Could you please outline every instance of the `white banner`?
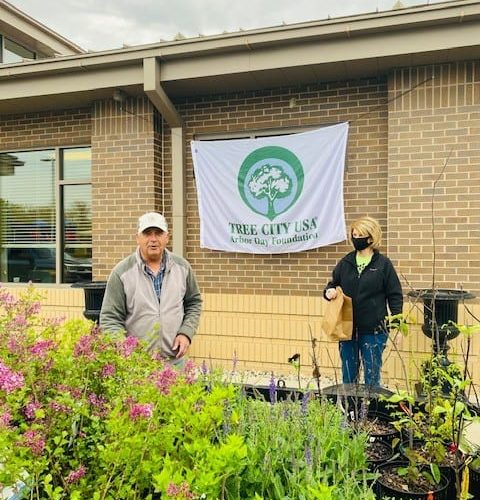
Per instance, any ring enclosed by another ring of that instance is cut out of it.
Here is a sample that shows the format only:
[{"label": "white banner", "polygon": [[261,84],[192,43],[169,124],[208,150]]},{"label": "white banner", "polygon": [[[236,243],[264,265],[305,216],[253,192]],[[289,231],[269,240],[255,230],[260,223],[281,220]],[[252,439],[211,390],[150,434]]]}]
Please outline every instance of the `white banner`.
[{"label": "white banner", "polygon": [[200,221],[200,245],[204,248],[234,252],[255,253],[277,253],[298,252],[346,240],[346,232],[343,201],[343,178],[348,128],[348,123],[343,123],[293,135],[222,141],[192,141],[191,146],[196,179]]}]

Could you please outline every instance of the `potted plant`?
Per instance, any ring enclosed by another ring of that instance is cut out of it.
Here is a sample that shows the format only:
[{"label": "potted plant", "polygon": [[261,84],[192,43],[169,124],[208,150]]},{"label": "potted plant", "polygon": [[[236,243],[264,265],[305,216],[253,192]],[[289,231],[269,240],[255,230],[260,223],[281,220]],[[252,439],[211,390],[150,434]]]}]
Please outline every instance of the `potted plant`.
[{"label": "potted plant", "polygon": [[[407,492],[426,495],[430,491],[437,491],[440,499],[443,486],[446,490],[446,498],[456,498],[456,492],[460,490],[460,475],[464,462],[464,457],[459,448],[460,439],[465,421],[472,417],[463,396],[470,381],[463,376],[463,372],[458,365],[451,363],[445,366],[445,361],[441,355],[435,355],[422,364],[421,383],[424,396],[419,400],[405,391],[399,391],[387,400],[397,407],[391,412],[395,419],[394,425],[402,434],[401,452],[407,463],[398,465],[389,471],[389,481],[393,482],[394,472],[397,476],[400,488]],[[380,476],[378,484],[383,484],[384,479]],[[446,482],[451,483],[447,488]]]}]

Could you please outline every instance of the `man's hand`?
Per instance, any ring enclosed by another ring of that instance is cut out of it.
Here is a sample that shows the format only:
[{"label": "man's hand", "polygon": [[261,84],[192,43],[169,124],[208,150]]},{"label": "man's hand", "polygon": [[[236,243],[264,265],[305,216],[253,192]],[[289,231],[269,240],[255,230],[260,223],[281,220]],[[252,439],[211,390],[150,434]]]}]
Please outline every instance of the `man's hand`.
[{"label": "man's hand", "polygon": [[174,351],[178,350],[177,354],[176,355],[176,359],[179,359],[183,357],[187,352],[189,348],[190,344],[190,340],[186,335],[182,334],[178,334],[175,339],[173,346]]}]

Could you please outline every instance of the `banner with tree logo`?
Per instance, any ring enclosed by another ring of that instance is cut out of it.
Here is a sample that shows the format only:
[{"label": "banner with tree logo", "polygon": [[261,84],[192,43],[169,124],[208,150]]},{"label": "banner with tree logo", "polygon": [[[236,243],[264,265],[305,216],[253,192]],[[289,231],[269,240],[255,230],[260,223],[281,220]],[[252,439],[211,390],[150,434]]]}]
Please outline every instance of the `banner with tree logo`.
[{"label": "banner with tree logo", "polygon": [[278,253],[297,252],[332,244],[346,239],[343,199],[343,178],[348,130],[348,123],[341,123],[316,130],[292,135],[222,141],[192,141],[191,146],[196,179],[200,220],[200,245],[204,248],[234,252],[255,253]]}]

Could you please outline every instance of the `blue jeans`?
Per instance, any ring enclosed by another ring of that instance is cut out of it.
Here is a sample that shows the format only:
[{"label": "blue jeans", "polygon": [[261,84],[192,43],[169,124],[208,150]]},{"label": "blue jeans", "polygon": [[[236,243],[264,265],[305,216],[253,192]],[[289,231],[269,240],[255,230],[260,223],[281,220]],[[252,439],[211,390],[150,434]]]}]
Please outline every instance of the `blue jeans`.
[{"label": "blue jeans", "polygon": [[360,334],[357,339],[349,341],[343,341],[339,343],[340,356],[342,363],[342,375],[343,383],[358,383],[360,364],[362,361],[364,372],[365,384],[377,387],[380,386],[380,374],[382,363],[382,356],[388,336],[385,332],[373,334]]}]

